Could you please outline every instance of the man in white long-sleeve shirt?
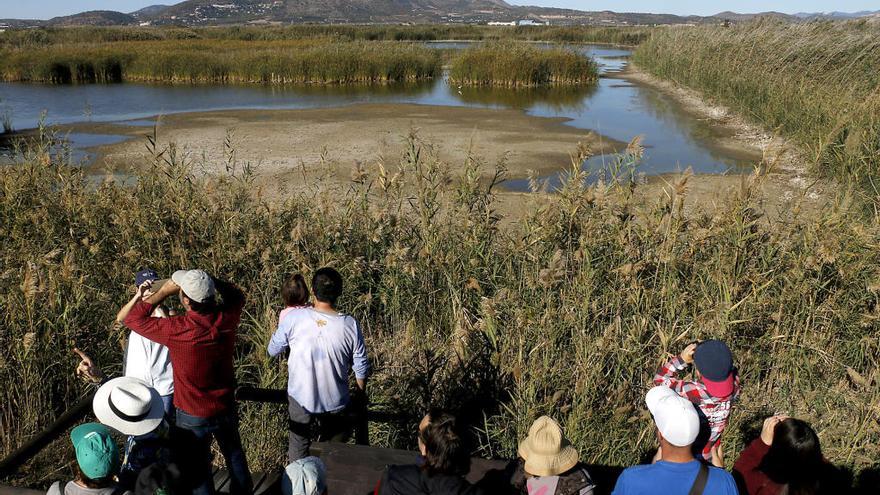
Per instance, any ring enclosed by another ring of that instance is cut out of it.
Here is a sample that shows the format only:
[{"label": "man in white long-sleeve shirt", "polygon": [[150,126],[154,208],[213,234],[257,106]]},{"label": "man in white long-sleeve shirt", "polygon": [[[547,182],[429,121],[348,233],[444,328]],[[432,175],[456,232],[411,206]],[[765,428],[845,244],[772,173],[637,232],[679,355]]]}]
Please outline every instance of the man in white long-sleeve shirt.
[{"label": "man in white long-sleeve shirt", "polygon": [[322,268],[315,273],[312,282],[312,291],[315,299],[313,307],[298,308],[289,312],[279,324],[268,346],[269,356],[275,356],[290,348],[288,363],[289,376],[288,385],[290,423],[289,428],[289,462],[308,456],[311,441],[310,428],[312,421],[318,422],[321,440],[345,441],[351,435],[352,426],[345,412],[353,400],[349,390],[349,374],[353,369],[357,385],[356,393],[365,396],[369,367],[363,335],[355,317],[337,312],[335,305],[342,292],[343,283],[340,274],[332,268]]}]

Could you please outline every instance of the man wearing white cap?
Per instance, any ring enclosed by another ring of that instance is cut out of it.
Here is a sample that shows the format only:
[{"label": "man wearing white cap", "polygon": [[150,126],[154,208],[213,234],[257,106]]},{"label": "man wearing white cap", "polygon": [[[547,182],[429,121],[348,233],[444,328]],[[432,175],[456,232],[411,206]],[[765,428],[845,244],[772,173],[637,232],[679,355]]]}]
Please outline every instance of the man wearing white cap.
[{"label": "man wearing white cap", "polygon": [[[211,446],[212,436],[217,441],[230,473],[232,494],[249,493],[253,486],[238,428],[238,416],[235,406],[234,350],[237,331],[245,299],[241,290],[229,283],[214,279],[202,270],[179,270],[154,294],[143,301],[138,301],[124,320],[125,325],[133,331],[168,348],[172,363],[175,388],[176,426],[191,437],[200,466],[194,474],[202,480],[193,492],[197,495],[214,493],[211,465],[212,461]],[[155,308],[171,295],[178,295],[186,314],[159,319],[149,317]],[[216,294],[220,295],[223,303],[217,303]]]},{"label": "man wearing white cap", "polygon": [[700,430],[699,417],[693,404],[668,387],[658,386],[653,388],[647,393],[645,401],[655,423],[657,437],[660,443],[659,460],[650,465],[633,466],[624,470],[618,480],[612,495],[647,495],[651,494],[678,495],[737,495],[737,489],[733,477],[722,469],[710,467],[694,458],[691,448]]}]

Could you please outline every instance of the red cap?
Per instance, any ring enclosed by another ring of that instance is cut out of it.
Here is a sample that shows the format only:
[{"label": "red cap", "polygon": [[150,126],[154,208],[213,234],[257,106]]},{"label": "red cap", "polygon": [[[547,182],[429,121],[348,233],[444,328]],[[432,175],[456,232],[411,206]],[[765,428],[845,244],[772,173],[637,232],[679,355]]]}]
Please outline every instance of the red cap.
[{"label": "red cap", "polygon": [[729,373],[727,378],[721,381],[712,381],[703,376],[702,380],[709,394],[715,397],[721,398],[730,396],[734,390],[734,377],[733,373]]}]

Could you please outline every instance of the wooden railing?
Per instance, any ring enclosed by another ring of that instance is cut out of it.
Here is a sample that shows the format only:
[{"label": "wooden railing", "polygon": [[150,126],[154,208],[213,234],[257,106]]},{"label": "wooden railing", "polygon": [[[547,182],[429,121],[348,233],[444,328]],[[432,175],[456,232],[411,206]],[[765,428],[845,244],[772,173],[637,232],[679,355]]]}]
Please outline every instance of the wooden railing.
[{"label": "wooden railing", "polygon": [[[68,410],[47,428],[21,446],[4,459],[0,460],[0,479],[13,475],[25,464],[50,444],[87,416],[92,410],[93,392],[79,401],[74,407]],[[288,399],[286,390],[268,389],[244,386],[236,389],[236,400],[248,402],[287,404]],[[364,429],[366,421],[385,422],[411,421],[415,419],[403,415],[378,411],[368,411],[362,417]],[[0,495],[20,495],[42,493],[34,490],[0,485]],[[356,432],[356,437],[366,438],[366,431]]]}]

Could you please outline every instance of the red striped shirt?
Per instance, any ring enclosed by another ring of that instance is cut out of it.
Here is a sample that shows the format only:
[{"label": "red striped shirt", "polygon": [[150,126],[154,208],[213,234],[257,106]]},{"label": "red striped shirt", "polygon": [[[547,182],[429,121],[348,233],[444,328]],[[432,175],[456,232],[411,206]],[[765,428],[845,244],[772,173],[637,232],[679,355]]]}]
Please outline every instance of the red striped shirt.
[{"label": "red striped shirt", "polygon": [[216,311],[209,313],[198,313],[190,310],[184,314],[167,318],[150,318],[155,306],[139,301],[124,320],[124,324],[133,331],[168,348],[173,368],[174,388],[174,405],[188,414],[198,417],[209,418],[226,412],[234,407],[235,378],[234,373],[234,348],[244,300],[243,294],[236,287],[217,281],[218,291],[223,287],[226,291],[223,304]]}]

